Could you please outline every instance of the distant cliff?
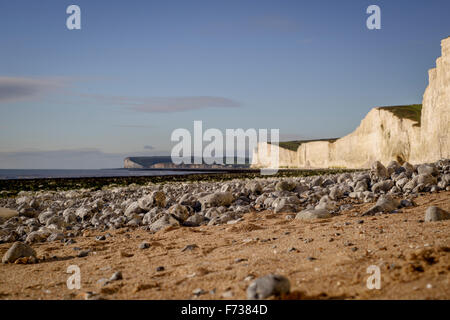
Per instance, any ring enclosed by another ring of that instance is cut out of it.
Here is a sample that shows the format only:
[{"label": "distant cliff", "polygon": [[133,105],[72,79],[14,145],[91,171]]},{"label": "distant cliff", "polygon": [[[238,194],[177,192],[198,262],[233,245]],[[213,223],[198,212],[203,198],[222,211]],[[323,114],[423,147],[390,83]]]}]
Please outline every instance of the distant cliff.
[{"label": "distant cliff", "polygon": [[437,59],[436,68],[429,70],[429,84],[425,92],[422,105],[418,105],[387,107],[379,107],[372,109],[362,121],[360,125],[354,132],[340,139],[321,140],[315,141],[284,142],[277,146],[269,144],[267,155],[260,151],[265,148],[256,148],[253,153],[252,162],[252,168],[267,167],[271,164],[270,156],[271,148],[279,148],[279,167],[314,168],[339,167],[344,168],[368,168],[373,161],[378,160],[386,164],[393,159],[402,163],[406,161],[413,163],[431,162],[444,158],[450,158],[450,37],[441,41],[442,56]]},{"label": "distant cliff", "polygon": [[[225,165],[217,164],[208,164],[204,163],[200,164],[194,164],[194,158],[191,159],[191,164],[173,164],[171,156],[154,156],[150,157],[129,157],[124,160],[124,168],[145,169],[155,168],[164,169],[168,168],[177,169],[209,169],[232,168],[246,168],[250,166],[250,159],[243,159],[244,164],[238,164],[237,159],[233,159],[232,164],[223,164]],[[222,159],[223,163],[225,163],[227,159]]]}]

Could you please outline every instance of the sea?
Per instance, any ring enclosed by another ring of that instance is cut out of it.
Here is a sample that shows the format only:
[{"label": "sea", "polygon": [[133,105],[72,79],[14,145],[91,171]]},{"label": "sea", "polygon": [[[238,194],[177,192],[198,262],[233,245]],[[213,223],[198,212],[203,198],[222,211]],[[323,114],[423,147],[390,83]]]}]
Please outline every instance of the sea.
[{"label": "sea", "polygon": [[0,169],[0,180],[15,179],[34,179],[57,178],[78,178],[101,177],[123,177],[146,176],[182,175],[196,173],[208,173],[205,171],[200,172],[196,171],[161,170],[119,169]]}]

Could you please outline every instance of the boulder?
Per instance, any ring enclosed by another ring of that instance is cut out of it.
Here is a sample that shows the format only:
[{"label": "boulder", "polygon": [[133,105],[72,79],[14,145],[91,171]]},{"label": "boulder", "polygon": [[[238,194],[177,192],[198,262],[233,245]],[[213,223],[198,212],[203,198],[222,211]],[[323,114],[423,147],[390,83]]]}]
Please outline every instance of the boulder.
[{"label": "boulder", "polygon": [[307,209],[297,213],[295,219],[305,220],[322,219],[333,217],[332,216],[326,209]]},{"label": "boulder", "polygon": [[425,220],[426,222],[430,222],[437,221],[446,220],[450,219],[450,213],[438,207],[434,206],[429,206],[431,207],[428,207],[425,213]]},{"label": "boulder", "polygon": [[35,250],[28,245],[24,243],[20,242],[15,242],[9,249],[5,254],[2,259],[2,263],[13,263],[18,259],[24,257],[31,257],[36,258],[36,254]]},{"label": "boulder", "polygon": [[279,296],[283,294],[288,294],[290,291],[290,281],[286,277],[279,275],[271,274],[266,276],[259,278],[255,280],[248,286],[247,291],[247,298],[251,300],[261,299],[265,299],[271,296]]}]

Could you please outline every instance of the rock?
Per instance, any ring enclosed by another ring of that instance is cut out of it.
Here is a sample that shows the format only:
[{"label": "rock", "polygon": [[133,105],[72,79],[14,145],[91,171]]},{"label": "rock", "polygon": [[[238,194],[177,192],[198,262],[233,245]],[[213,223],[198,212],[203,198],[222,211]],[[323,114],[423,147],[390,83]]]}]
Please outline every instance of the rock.
[{"label": "rock", "polygon": [[181,252],[190,251],[194,250],[195,249],[199,247],[195,244],[188,244],[190,245],[186,245],[181,251]]},{"label": "rock", "polygon": [[142,213],[144,210],[140,207],[138,202],[134,202],[130,204],[125,211],[125,213],[124,213],[126,217],[131,217],[136,214]]},{"label": "rock", "polygon": [[143,197],[138,200],[138,204],[141,209],[147,211],[151,209],[154,204],[158,207],[162,208],[166,207],[167,201],[165,193],[161,191],[155,191],[150,195],[148,195]]},{"label": "rock", "polygon": [[381,191],[387,192],[389,190],[394,186],[394,182],[391,180],[385,180],[374,184],[372,187],[372,192],[377,193],[378,193]]},{"label": "rock", "polygon": [[45,232],[39,231],[33,231],[28,234],[26,240],[27,243],[33,243],[42,242],[46,241],[48,236],[50,235]]},{"label": "rock", "polygon": [[370,173],[372,179],[375,180],[382,180],[388,177],[388,172],[385,166],[378,161],[374,161],[376,162],[372,163]]},{"label": "rock", "polygon": [[411,200],[405,199],[400,201],[400,206],[403,207],[410,207],[414,206],[414,204]]},{"label": "rock", "polygon": [[311,183],[311,186],[316,187],[321,186],[323,179],[321,176],[317,176],[319,177],[314,178]]},{"label": "rock", "polygon": [[283,213],[295,212],[296,210],[296,206],[288,202],[290,201],[284,198],[282,199],[281,199],[275,203],[275,208],[274,212],[276,213],[285,212]]},{"label": "rock", "polygon": [[9,249],[5,254],[2,259],[2,263],[13,263],[18,259],[24,257],[31,257],[36,258],[36,254],[35,250],[28,245],[24,243],[20,242],[15,242]]},{"label": "rock", "polygon": [[200,288],[195,288],[197,289],[194,289],[192,293],[194,294],[192,295],[198,296],[202,295],[207,293],[208,292]]},{"label": "rock", "polygon": [[358,181],[354,189],[355,192],[361,192],[366,191],[368,190],[368,186],[366,181],[362,180],[360,181]]},{"label": "rock", "polygon": [[215,192],[215,193],[205,196],[199,199],[199,201],[202,205],[203,209],[204,208],[226,206],[230,206],[234,199],[232,193],[228,192]]},{"label": "rock", "polygon": [[400,165],[397,161],[392,161],[387,165],[386,169],[387,169],[388,176],[390,176],[394,173],[398,173],[402,171],[402,167]]},{"label": "rock", "polygon": [[429,206],[431,207],[428,207],[425,213],[425,222],[430,222],[437,221],[446,220],[450,219],[450,213],[438,207],[434,206]]},{"label": "rock", "polygon": [[432,185],[436,185],[437,183],[437,179],[430,174],[419,174],[415,179],[417,182],[417,184]]},{"label": "rock", "polygon": [[250,182],[252,183],[248,183],[246,186],[247,189],[250,190],[251,193],[257,194],[261,194],[262,192],[262,187],[260,183],[258,182]]},{"label": "rock", "polygon": [[377,201],[375,205],[365,212],[360,215],[363,216],[370,216],[380,212],[390,212],[396,209],[400,206],[400,201],[397,200],[393,198],[389,195],[382,195]]},{"label": "rock", "polygon": [[64,234],[62,233],[53,233],[47,238],[47,242],[59,241],[60,240],[64,239]]},{"label": "rock", "polygon": [[336,204],[333,200],[332,202],[328,196],[323,196],[320,200],[318,205],[314,208],[317,210],[323,210],[332,211],[336,209]]},{"label": "rock", "polygon": [[432,175],[437,175],[439,172],[437,168],[433,165],[423,164],[418,166],[417,171],[419,175],[423,174]]},{"label": "rock", "polygon": [[265,299],[271,296],[279,296],[283,294],[288,294],[290,291],[290,282],[285,276],[271,274],[266,276],[259,278],[255,280],[248,286],[247,291],[247,298],[251,300],[260,299]]},{"label": "rock", "polygon": [[172,216],[181,222],[185,221],[189,216],[189,212],[187,208],[185,206],[178,204],[174,204],[176,205],[171,206],[168,211]]},{"label": "rock", "polygon": [[80,218],[85,221],[86,220],[90,219],[92,217],[93,213],[91,209],[92,208],[84,207],[80,207],[82,208],[78,208],[75,212],[75,215],[79,217]]},{"label": "rock", "polygon": [[78,253],[77,257],[84,257],[88,256],[91,251],[90,249],[86,250],[83,250]]},{"label": "rock", "polygon": [[121,280],[123,279],[122,272],[120,271],[115,272],[110,278],[109,281],[114,281]]},{"label": "rock", "polygon": [[297,186],[293,183],[283,180],[279,182],[275,185],[275,190],[280,191],[293,191],[296,187]]},{"label": "rock", "polygon": [[46,224],[47,220],[54,216],[56,214],[52,211],[45,211],[41,213],[40,213],[38,217],[38,219],[41,224]]},{"label": "rock", "polygon": [[309,187],[307,185],[303,184],[297,184],[295,190],[294,188],[294,192],[299,193],[297,194],[302,194],[304,192],[309,190]]},{"label": "rock", "polygon": [[149,228],[150,231],[155,232],[164,228],[171,226],[179,226],[180,224],[178,221],[169,214],[165,214],[165,215],[150,225]]},{"label": "rock", "polygon": [[193,227],[198,226],[203,222],[205,221],[205,217],[202,215],[198,213],[196,213],[184,221],[184,224],[182,225],[189,226]]},{"label": "rock", "polygon": [[295,219],[307,220],[329,218],[333,216],[325,209],[308,209],[297,213]]},{"label": "rock", "polygon": [[342,197],[344,193],[343,192],[340,187],[336,186],[334,188],[333,186],[330,190],[329,198],[333,200],[337,200]]},{"label": "rock", "polygon": [[141,250],[150,248],[150,244],[146,242],[142,242],[139,246],[138,248],[141,249]]}]

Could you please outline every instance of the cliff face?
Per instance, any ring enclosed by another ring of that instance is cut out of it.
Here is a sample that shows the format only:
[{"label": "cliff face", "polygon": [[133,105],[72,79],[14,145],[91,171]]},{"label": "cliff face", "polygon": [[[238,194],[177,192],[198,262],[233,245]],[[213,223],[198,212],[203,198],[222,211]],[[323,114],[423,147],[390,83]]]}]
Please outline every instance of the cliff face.
[{"label": "cliff face", "polygon": [[[375,108],[370,111],[355,131],[348,135],[333,142],[323,141],[306,142],[301,144],[296,151],[279,148],[279,167],[315,168],[339,167],[350,168],[368,168],[373,161],[378,160],[386,164],[392,160],[414,163],[432,162],[444,158],[450,158],[450,125],[449,121],[450,107],[450,37],[442,41],[442,56],[436,60],[436,68],[429,70],[429,85],[424,94],[420,120],[401,115],[402,107],[384,108]],[[254,150],[252,167],[268,167],[270,163],[270,149],[278,147],[268,144],[268,156],[260,153],[261,147]]]},{"label": "cliff face", "polygon": [[436,60],[436,68],[429,70],[429,84],[423,96],[422,123],[421,127],[420,142],[414,146],[413,155],[412,159],[416,162],[429,162],[445,158],[450,158],[450,37],[441,41],[442,52],[442,56]]}]

